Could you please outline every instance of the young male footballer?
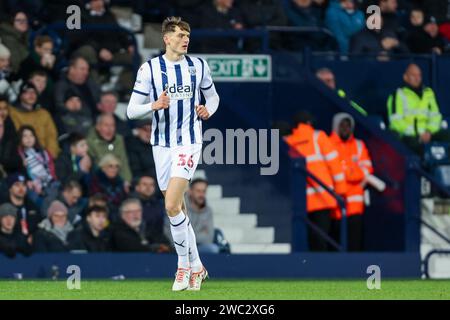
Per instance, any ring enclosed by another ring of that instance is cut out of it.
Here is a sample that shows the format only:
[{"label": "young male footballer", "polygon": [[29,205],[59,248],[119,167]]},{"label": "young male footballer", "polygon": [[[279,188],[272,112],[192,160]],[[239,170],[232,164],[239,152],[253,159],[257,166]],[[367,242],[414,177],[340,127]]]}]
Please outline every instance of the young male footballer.
[{"label": "young male footballer", "polygon": [[[165,53],[146,62],[139,69],[132,95],[127,108],[127,116],[133,120],[153,113],[151,142],[159,187],[165,196],[165,206],[170,222],[170,227],[174,245],[178,256],[178,266],[172,291],[191,290],[200,290],[202,282],[208,274],[200,259],[196,244],[196,238],[184,205],[184,195],[197,167],[202,147],[202,120],[207,120],[218,108],[219,98],[212,80],[209,67],[204,59],[187,56],[190,32],[190,25],[178,17],[167,17],[162,25],[162,35],[166,48]],[[206,105],[200,105],[201,93],[205,96]]]}]

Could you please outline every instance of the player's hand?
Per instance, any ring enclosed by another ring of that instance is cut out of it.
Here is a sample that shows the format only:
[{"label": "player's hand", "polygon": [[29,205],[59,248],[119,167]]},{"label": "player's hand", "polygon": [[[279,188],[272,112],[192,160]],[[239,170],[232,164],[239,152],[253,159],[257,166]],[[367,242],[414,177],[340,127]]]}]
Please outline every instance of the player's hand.
[{"label": "player's hand", "polygon": [[152,109],[155,110],[166,109],[169,107],[170,103],[170,98],[167,94],[167,89],[162,92],[157,101],[155,101],[152,105]]},{"label": "player's hand", "polygon": [[207,120],[209,117],[210,116],[208,111],[204,105],[197,105],[196,107],[196,111],[199,117],[203,120]]}]

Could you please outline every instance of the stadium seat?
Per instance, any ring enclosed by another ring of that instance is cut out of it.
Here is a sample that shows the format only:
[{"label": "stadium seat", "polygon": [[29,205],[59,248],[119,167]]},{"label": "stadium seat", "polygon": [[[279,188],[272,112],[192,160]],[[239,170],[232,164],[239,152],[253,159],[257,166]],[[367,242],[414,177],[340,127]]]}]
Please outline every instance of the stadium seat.
[{"label": "stadium seat", "polygon": [[221,229],[217,228],[215,228],[214,233],[214,238],[213,242],[219,246],[219,252],[222,253],[231,253],[231,250],[229,242],[226,240],[224,235]]},{"label": "stadium seat", "polygon": [[445,165],[450,164],[449,150],[449,143],[439,142],[433,142],[425,145],[424,159],[426,167],[431,168],[440,165]]}]

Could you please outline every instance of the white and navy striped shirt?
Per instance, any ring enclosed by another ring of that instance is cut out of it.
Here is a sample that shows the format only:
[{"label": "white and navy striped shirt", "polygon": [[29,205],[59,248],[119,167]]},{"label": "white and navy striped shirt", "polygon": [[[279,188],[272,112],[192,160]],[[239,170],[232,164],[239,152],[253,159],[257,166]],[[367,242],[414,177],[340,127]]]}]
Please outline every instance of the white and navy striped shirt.
[{"label": "white and navy striped shirt", "polygon": [[138,72],[133,92],[141,95],[148,96],[151,102],[156,101],[165,89],[168,89],[167,94],[170,98],[170,106],[166,109],[153,112],[151,144],[168,147],[193,144],[202,143],[202,129],[201,120],[196,113],[195,106],[200,105],[200,90],[205,91],[214,87],[209,68],[206,62],[200,58],[185,56],[179,61],[173,62],[160,55],[148,61],[141,66]]}]

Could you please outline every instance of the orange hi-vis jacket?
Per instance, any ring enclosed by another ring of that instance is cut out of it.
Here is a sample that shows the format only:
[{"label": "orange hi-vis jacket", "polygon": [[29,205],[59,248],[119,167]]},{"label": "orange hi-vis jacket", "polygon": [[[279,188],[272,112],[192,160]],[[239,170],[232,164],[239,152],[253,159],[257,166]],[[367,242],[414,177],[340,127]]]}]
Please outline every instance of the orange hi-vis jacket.
[{"label": "orange hi-vis jacket", "polygon": [[[316,130],[312,126],[305,124],[300,124],[286,139],[287,144],[306,159],[307,170],[314,175],[330,188],[339,194],[345,194],[346,190],[345,178],[343,170],[340,163],[337,150],[333,146],[325,132]],[[338,208],[337,200],[322,187],[312,179],[307,178],[307,209],[308,213],[321,210]]]},{"label": "orange hi-vis jacket", "polygon": [[[345,195],[347,214],[348,216],[360,214],[363,214],[364,210],[364,189],[363,184],[367,175],[373,173],[373,166],[367,149],[363,141],[356,138],[352,135],[347,141],[343,141],[335,131],[330,135],[330,139],[337,150],[339,154],[339,159],[344,169],[347,187],[347,191]],[[341,210],[338,208],[333,212],[332,217],[334,219],[341,219]]]}]

